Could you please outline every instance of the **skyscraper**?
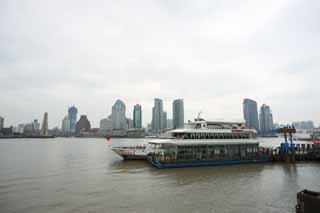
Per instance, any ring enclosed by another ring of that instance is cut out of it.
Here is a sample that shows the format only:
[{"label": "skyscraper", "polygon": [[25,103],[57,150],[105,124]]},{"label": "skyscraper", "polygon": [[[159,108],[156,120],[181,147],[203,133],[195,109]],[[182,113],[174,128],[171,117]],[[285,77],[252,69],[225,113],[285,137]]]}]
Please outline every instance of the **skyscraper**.
[{"label": "skyscraper", "polygon": [[45,112],[43,118],[42,126],[41,128],[40,135],[47,136],[48,134],[48,114],[49,113]]},{"label": "skyscraper", "polygon": [[78,111],[76,107],[74,106],[73,106],[69,108],[68,111],[68,117],[70,121],[70,130],[71,132],[75,132],[76,128],[77,119],[77,115]]},{"label": "skyscraper", "polygon": [[90,122],[87,117],[86,115],[81,115],[79,120],[76,124],[76,133],[79,133],[84,130],[87,131],[85,130],[90,130],[91,127]]},{"label": "skyscraper", "polygon": [[258,109],[257,111],[257,102],[253,100],[249,99],[244,99],[243,104],[243,114],[245,122],[247,128],[253,128],[259,131]]},{"label": "skyscraper", "polygon": [[265,104],[263,104],[260,109],[260,129],[261,133],[266,134],[270,133],[272,131],[273,127],[273,115],[272,115],[270,107]]},{"label": "skyscraper", "polygon": [[35,133],[39,133],[40,129],[40,122],[39,124],[38,119],[34,119],[34,121],[32,123],[33,129]]},{"label": "skyscraper", "polygon": [[152,110],[152,130],[155,131],[160,131],[163,127],[163,118],[162,120],[163,114],[163,101],[160,99],[156,98],[155,100],[154,98],[154,106]]},{"label": "skyscraper", "polygon": [[167,129],[173,129],[173,119],[167,119]]},{"label": "skyscraper", "polygon": [[162,129],[167,129],[167,112],[164,111],[162,114]]},{"label": "skyscraper", "polygon": [[112,108],[112,116],[111,114],[112,125],[113,129],[118,130],[123,130],[127,129],[127,122],[125,114],[126,114],[126,107],[123,101],[122,101],[118,99],[115,103]]},{"label": "skyscraper", "polygon": [[173,128],[175,129],[180,128],[184,128],[184,100],[182,99],[177,99],[173,101]]},{"label": "skyscraper", "polygon": [[0,117],[0,131],[4,126],[4,118],[2,117]]},{"label": "skyscraper", "polygon": [[141,129],[142,127],[142,110],[141,105],[137,104],[134,106],[133,115],[133,127],[137,129]]},{"label": "skyscraper", "polygon": [[69,116],[65,116],[62,121],[62,128],[61,128],[63,132],[71,132],[70,125],[70,119],[67,117]]}]

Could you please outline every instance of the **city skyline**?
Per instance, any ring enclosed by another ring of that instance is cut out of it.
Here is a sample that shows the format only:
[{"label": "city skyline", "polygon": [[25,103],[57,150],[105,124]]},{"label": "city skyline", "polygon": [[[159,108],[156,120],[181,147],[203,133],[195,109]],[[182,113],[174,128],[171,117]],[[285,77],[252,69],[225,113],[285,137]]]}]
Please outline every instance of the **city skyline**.
[{"label": "city skyline", "polygon": [[242,111],[241,102],[244,97],[249,97],[260,103],[268,103],[272,107],[276,123],[290,123],[297,120],[313,120],[317,125],[320,121],[320,103],[317,98],[319,70],[318,52],[320,41],[318,35],[320,31],[318,7],[320,3],[316,1],[244,1],[142,1],[143,7],[136,7],[133,1],[92,1],[88,4],[72,0],[68,4],[60,0],[50,2],[30,0],[21,6],[20,1],[12,0],[2,0],[0,10],[1,39],[0,46],[1,116],[5,118],[5,125],[16,125],[22,122],[26,123],[36,118],[41,119],[43,111],[50,113],[49,126],[60,126],[61,120],[65,115],[65,108],[71,104],[79,106],[79,113],[88,115],[94,126],[98,126],[100,118],[106,117],[106,112],[118,98],[127,103],[127,108],[131,110],[136,102],[144,107],[143,125],[146,125],[152,118],[152,101],[154,97],[162,97],[168,117],[172,117],[170,107],[172,99],[183,97],[186,103],[185,119],[193,119],[201,110],[208,120],[233,120],[242,119]]},{"label": "city skyline", "polygon": [[[244,102],[250,100],[248,101],[253,101],[257,104],[256,100],[245,98],[242,100],[241,111],[242,111],[241,118],[239,118],[228,120],[224,118],[207,118],[205,113],[200,110],[202,115],[206,120],[219,121],[227,121],[246,122],[244,116]],[[184,105],[184,99],[174,99],[169,101],[169,103],[165,103],[162,99],[156,98],[153,100],[158,99],[162,101],[163,113],[166,113],[167,120],[173,120],[173,102],[182,100],[183,107]],[[109,114],[107,113],[97,120],[93,121],[90,119],[91,127],[98,128],[101,126],[101,120],[107,119],[107,117],[112,117],[112,108],[116,104],[114,103],[111,108]],[[279,124],[290,125],[293,123],[298,122],[311,121],[315,123],[315,127],[319,126],[320,124],[316,121],[312,119],[302,119],[298,120],[298,119],[292,121],[284,122],[278,122],[278,120],[273,118],[273,124]],[[60,118],[60,123],[52,124],[49,119],[48,126],[50,128],[54,128],[58,127],[59,129],[63,129],[62,127],[64,124],[65,119],[68,119],[68,116],[63,116],[65,117]],[[8,127],[10,126],[17,127],[21,124],[29,125],[29,121],[24,122],[19,120],[16,124],[10,124],[4,123],[4,127]],[[81,115],[85,115],[90,118],[90,115],[81,113],[81,108],[78,112],[78,108],[74,104],[70,107],[68,107],[67,114],[70,109],[76,110],[76,113],[80,113]],[[148,124],[152,124],[152,117],[150,121],[142,119],[142,127],[145,128]],[[133,120],[133,114],[125,110],[125,118]],[[260,115],[261,108],[265,104],[261,104],[261,107],[258,106],[258,118]],[[191,118],[184,118],[185,122],[189,120],[193,120],[198,115],[196,115]],[[120,99],[116,99],[116,103],[118,102],[125,104],[125,109],[127,104]],[[141,104],[129,104],[129,106],[133,105],[132,111],[136,105],[138,105],[144,108]],[[38,120],[41,118],[34,117],[30,120]],[[146,114],[145,109],[143,109],[141,114]],[[6,120],[4,116],[1,117]],[[260,125],[260,118],[259,120],[259,127]],[[171,114],[167,113],[171,111]],[[76,123],[79,119],[74,122]],[[183,114],[185,115],[185,110]]]}]

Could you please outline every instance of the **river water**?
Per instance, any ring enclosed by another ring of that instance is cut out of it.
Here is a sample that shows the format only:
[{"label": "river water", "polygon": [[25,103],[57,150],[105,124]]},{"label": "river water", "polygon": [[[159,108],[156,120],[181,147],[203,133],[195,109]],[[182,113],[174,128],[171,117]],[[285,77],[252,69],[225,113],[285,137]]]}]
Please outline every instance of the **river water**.
[{"label": "river water", "polygon": [[[241,212],[246,213],[255,212],[294,212],[296,201],[296,193],[304,189],[320,191],[320,163],[300,163],[292,165],[281,163],[246,164],[204,167],[165,169],[157,169],[142,161],[123,161],[118,156],[108,149],[108,143],[116,144],[140,144],[147,141],[143,139],[113,139],[107,143],[104,139],[57,138],[53,139],[0,139],[0,212],[42,213],[47,212],[165,212]],[[264,143],[275,143],[273,139],[264,139]]]}]

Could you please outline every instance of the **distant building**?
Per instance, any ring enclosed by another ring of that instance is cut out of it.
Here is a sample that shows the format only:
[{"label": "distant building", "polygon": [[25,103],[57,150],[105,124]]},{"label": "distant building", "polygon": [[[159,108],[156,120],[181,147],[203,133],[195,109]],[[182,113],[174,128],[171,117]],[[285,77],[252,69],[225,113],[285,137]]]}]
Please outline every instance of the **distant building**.
[{"label": "distant building", "polygon": [[2,117],[0,117],[0,131],[3,127],[4,129],[4,118]]},{"label": "distant building", "polygon": [[112,114],[111,116],[113,129],[116,130],[123,130],[127,129],[127,122],[125,114],[126,114],[126,107],[123,101],[122,101],[118,99],[115,103],[112,108]]},{"label": "distant building", "polygon": [[271,110],[269,106],[265,104],[263,104],[260,109],[260,131],[262,134],[266,134],[271,133],[271,132],[273,128],[273,116]]},{"label": "distant building", "polygon": [[18,126],[14,128],[14,133],[17,133],[22,134],[24,132],[24,128],[25,124],[19,124]]},{"label": "distant building", "polygon": [[86,115],[81,115],[79,120],[76,124],[76,133],[78,134],[82,132],[80,131],[86,131],[90,130],[91,126],[89,121]]},{"label": "distant building", "polygon": [[68,117],[70,121],[70,130],[71,132],[75,132],[76,130],[77,117],[78,109],[74,106],[73,106],[69,108],[68,111]]},{"label": "distant building", "polygon": [[111,130],[112,128],[112,120],[108,118],[103,118],[105,119],[101,119],[100,122],[100,130]]},{"label": "distant building", "polygon": [[146,128],[145,131],[145,132],[150,133],[152,130],[152,124],[148,123]]},{"label": "distant building", "polygon": [[133,115],[133,127],[137,129],[141,129],[142,127],[142,110],[141,105],[137,104],[134,106]]},{"label": "distant building", "polygon": [[25,134],[34,134],[34,131],[32,123],[27,123],[24,125],[23,132]]},{"label": "distant building", "polygon": [[152,109],[152,130],[156,132],[157,132],[163,129],[163,121],[162,116],[163,118],[163,101],[160,99],[156,98],[155,100],[154,98],[154,107]]},{"label": "distant building", "polygon": [[48,114],[49,113],[45,112],[43,118],[43,120],[41,128],[40,135],[47,136],[48,134]]},{"label": "distant building", "polygon": [[24,129],[24,124],[19,124],[17,128],[17,132],[22,134]]},{"label": "distant building", "polygon": [[163,123],[162,129],[167,129],[167,112],[164,111],[162,114],[162,125]]},{"label": "distant building", "polygon": [[167,119],[167,129],[173,129],[173,119]]},{"label": "distant building", "polygon": [[127,119],[127,129],[133,129],[134,127],[134,121],[132,119],[128,118]]},{"label": "distant building", "polygon": [[184,100],[182,99],[177,99],[173,101],[173,129],[184,128]]},{"label": "distant building", "polygon": [[62,121],[62,128],[61,126],[62,132],[71,132],[71,124],[70,120],[68,116],[65,116]]},{"label": "distant building", "polygon": [[2,128],[0,132],[2,135],[12,135],[13,133],[13,127],[11,126],[6,128],[4,127]]},{"label": "distant building", "polygon": [[40,131],[40,122],[39,124],[38,119],[34,119],[34,121],[32,123],[33,129],[35,133],[39,133]]},{"label": "distant building", "polygon": [[305,130],[313,130],[315,127],[313,121],[301,121],[297,122],[293,122],[292,124],[296,129]]},{"label": "distant building", "polygon": [[243,115],[245,122],[247,128],[253,128],[257,130],[259,130],[259,123],[257,106],[257,102],[253,100],[249,99],[244,99],[243,104]]}]

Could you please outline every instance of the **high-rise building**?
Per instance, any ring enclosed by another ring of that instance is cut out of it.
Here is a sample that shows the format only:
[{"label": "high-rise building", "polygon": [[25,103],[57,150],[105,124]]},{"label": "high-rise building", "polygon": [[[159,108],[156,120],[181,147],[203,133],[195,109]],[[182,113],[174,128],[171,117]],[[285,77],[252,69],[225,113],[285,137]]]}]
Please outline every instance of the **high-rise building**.
[{"label": "high-rise building", "polygon": [[45,112],[43,118],[42,126],[41,128],[40,135],[42,135],[47,136],[48,134],[48,114],[49,113]]},{"label": "high-rise building", "polygon": [[112,108],[112,113],[111,117],[113,129],[116,130],[123,130],[127,129],[127,125],[126,114],[126,107],[123,101],[122,101],[118,99],[115,103]]},{"label": "high-rise building", "polygon": [[176,129],[180,128],[184,128],[184,100],[182,99],[177,99],[173,101],[173,128]]},{"label": "high-rise building", "polygon": [[2,117],[0,117],[0,131],[4,126],[4,118]]},{"label": "high-rise building", "polygon": [[142,110],[141,105],[137,104],[134,106],[133,115],[133,127],[137,129],[141,129],[142,127]]},{"label": "high-rise building", "polygon": [[167,129],[167,112],[164,111],[162,114],[162,129]]},{"label": "high-rise building", "polygon": [[128,118],[126,119],[127,121],[127,129],[133,129],[134,127],[134,121],[132,119]]},{"label": "high-rise building", "polygon": [[253,128],[259,131],[258,109],[257,111],[257,102],[253,100],[249,99],[244,99],[243,104],[243,114],[245,122],[247,128]]},{"label": "high-rise building", "polygon": [[85,131],[90,130],[91,127],[90,122],[87,117],[87,115],[81,115],[79,120],[76,124],[76,133],[80,133],[81,131]]},{"label": "high-rise building", "polygon": [[76,107],[74,106],[73,106],[69,108],[68,111],[68,117],[70,121],[70,130],[71,132],[75,132],[76,131],[77,115],[78,111]]},{"label": "high-rise building", "polygon": [[167,129],[173,129],[173,119],[167,119]]},{"label": "high-rise building", "polygon": [[266,134],[271,133],[271,132],[273,128],[273,116],[271,110],[269,106],[265,104],[263,104],[260,109],[260,129],[261,133]]},{"label": "high-rise building", "polygon": [[111,130],[112,128],[112,120],[108,118],[104,118],[106,119],[101,119],[100,122],[100,130]]},{"label": "high-rise building", "polygon": [[35,133],[39,133],[40,129],[40,122],[39,124],[38,119],[34,119],[34,121],[32,123],[33,129]]},{"label": "high-rise building", "polygon": [[63,132],[71,132],[71,128],[69,127],[71,126],[70,123],[71,125],[70,120],[68,117],[69,116],[65,116],[62,121],[62,128],[61,128]]},{"label": "high-rise building", "polygon": [[154,106],[152,110],[152,130],[157,132],[163,129],[163,118],[162,120],[163,114],[163,101],[160,99],[156,98],[155,100],[154,98]]}]

